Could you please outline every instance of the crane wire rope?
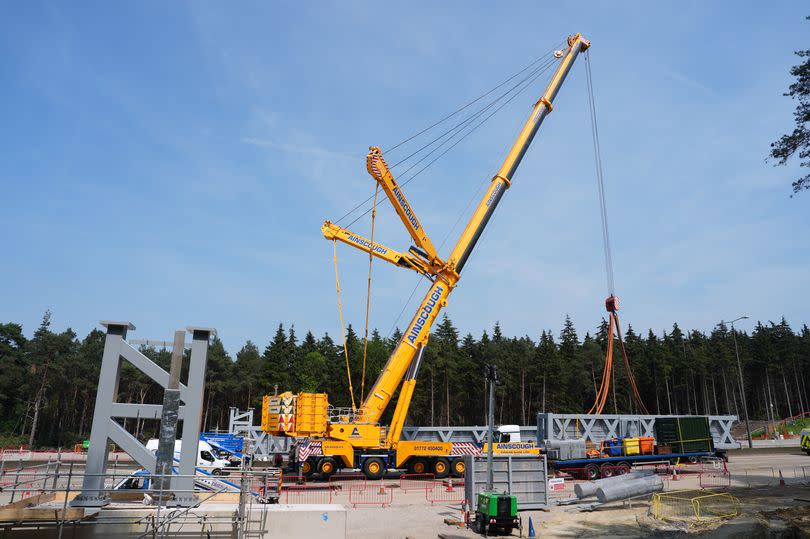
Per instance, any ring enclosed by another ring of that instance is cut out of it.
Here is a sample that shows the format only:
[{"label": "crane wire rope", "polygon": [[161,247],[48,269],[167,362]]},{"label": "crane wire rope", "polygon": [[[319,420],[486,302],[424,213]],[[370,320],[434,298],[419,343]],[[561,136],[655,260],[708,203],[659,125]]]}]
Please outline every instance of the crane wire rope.
[{"label": "crane wire rope", "polygon": [[[467,119],[460,122],[455,126],[441,134],[397,162],[392,167],[392,169],[404,163],[430,146],[464,123],[470,119],[471,115]],[[534,68],[529,74],[520,81],[514,85],[508,90],[499,96],[485,107],[474,114],[480,114],[509,93],[516,87],[526,80],[538,71],[546,68],[548,64],[553,64],[556,59],[554,58],[550,58],[538,67]]]},{"label": "crane wire rope", "polygon": [[[546,70],[550,67],[545,65],[549,60],[549,55],[553,55],[553,52],[549,52],[538,58],[523,68],[488,91],[423,130],[397,144],[386,151],[390,151],[406,143],[436,127],[503,86],[525,72],[534,68],[530,74],[519,81],[493,101],[496,102],[512,91],[528,78],[535,74],[539,69]],[[487,109],[491,107],[492,103],[454,126],[447,130],[441,135],[409,156],[397,163],[400,164],[427,148],[431,144],[447,135],[451,132],[458,129],[461,124],[471,121],[480,116]],[[371,200],[370,196],[356,205],[335,221],[337,225]],[[538,68],[533,66],[544,60],[547,60]],[[550,58],[552,65],[556,59]],[[367,210],[363,215],[368,214]],[[392,169],[397,165],[393,165]]]},{"label": "crane wire rope", "polygon": [[[598,127],[589,51],[585,51],[586,77],[588,100],[597,184],[598,190],[602,231],[602,235],[609,301],[615,297],[615,284],[612,252],[610,240],[600,141]],[[634,377],[622,335],[617,312],[618,303],[608,303],[609,323],[607,338],[607,350],[601,385],[597,393],[594,404],[588,413],[601,414],[608,396],[613,372],[613,352],[614,328],[620,347],[624,367],[630,387],[630,396],[642,412],[646,414],[647,410],[643,402]],[[614,402],[615,400],[615,379],[614,381]]]},{"label": "crane wire rope", "polygon": [[368,344],[368,336],[372,277],[372,268],[373,260],[375,227],[377,200],[380,186],[379,182],[375,182],[376,184],[372,209],[370,242],[369,249],[369,264],[367,286],[367,297],[365,315],[365,321],[362,363],[361,386],[360,398],[362,407],[364,401],[365,395],[364,391]]},{"label": "crane wire rope", "polygon": [[[480,183],[477,189],[470,198],[466,206],[459,214],[454,224],[451,228],[445,235],[437,250],[441,250],[446,242],[449,238],[451,233],[455,230],[459,223],[481,191],[484,185],[486,185],[487,180],[485,177]],[[403,313],[409,305],[414,295],[425,276],[419,275],[411,292],[408,298],[386,334],[386,338],[390,338],[397,326]]]},{"label": "crane wire rope", "polygon": [[[553,60],[541,70],[534,72],[531,80],[524,79],[509,91],[513,90],[520,84],[525,82],[522,88],[518,89],[515,94],[502,104],[494,111],[475,126],[453,145],[442,153],[411,177],[401,184],[406,185],[420,174],[427,168],[449,151],[478,128],[490,118],[504,107],[527,88],[553,65]],[[390,337],[397,326],[404,312],[412,300],[424,276],[420,276],[405,303],[389,329],[387,336]],[[439,247],[441,249],[466,212],[474,201],[476,196],[480,191],[482,186],[486,184],[486,179],[483,179],[477,190],[472,196],[466,206],[459,214],[452,228],[448,231]],[[349,226],[368,213],[368,210],[348,225]]]},{"label": "crane wire rope", "polygon": [[480,95],[444,117],[427,127],[388,148],[384,149],[384,153],[390,153],[405,144],[436,127],[474,104],[526,71],[536,64],[550,56],[564,43],[560,42],[553,48],[541,56],[536,58],[519,70],[486,92]]},{"label": "crane wire rope", "polygon": [[592,80],[591,65],[589,51],[585,50],[585,57],[586,75],[591,126],[599,198],[604,252],[608,291],[610,295],[614,295],[615,291],[612,251],[610,241],[603,170],[601,154],[601,146],[599,136]]},{"label": "crane wire rope", "polygon": [[[403,187],[420,175],[428,168],[454,148],[461,142],[478,129],[519,95],[552,66],[555,62],[551,61],[541,69],[532,73],[530,77],[525,78],[508,91],[471,117],[474,120],[478,119],[498,101],[502,99],[510,93],[515,92],[507,99],[477,123],[471,127],[465,132],[462,130],[457,132],[441,145],[444,145],[455,137],[461,135],[455,142],[421,168],[415,173],[400,183]],[[371,211],[370,207],[347,225],[348,228]],[[469,117],[463,121],[466,125],[465,128],[470,126]],[[431,154],[437,150],[435,148]],[[371,197],[365,201],[371,200]]]},{"label": "crane wire rope", "polygon": [[346,334],[342,308],[338,270],[337,247],[337,240],[333,238],[333,257],[335,273],[335,282],[337,294],[337,299],[341,328],[341,333],[343,341],[344,354],[345,358],[348,382],[350,397],[351,395],[352,411],[357,410],[354,397],[351,374]]}]

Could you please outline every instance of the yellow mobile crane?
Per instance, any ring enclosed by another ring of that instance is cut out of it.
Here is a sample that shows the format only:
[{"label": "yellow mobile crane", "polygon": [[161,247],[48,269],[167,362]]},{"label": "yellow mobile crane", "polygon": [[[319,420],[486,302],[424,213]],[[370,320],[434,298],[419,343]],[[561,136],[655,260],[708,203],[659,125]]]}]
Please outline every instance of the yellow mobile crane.
[{"label": "yellow mobile crane", "polygon": [[[374,479],[381,477],[388,468],[406,468],[413,473],[433,472],[437,477],[463,474],[464,468],[462,454],[480,454],[482,447],[474,443],[407,441],[400,438],[416,383],[416,379],[432,325],[458,280],[459,276],[483,231],[506,190],[510,187],[513,175],[544,119],[552,110],[554,100],[576,57],[591,45],[588,40],[577,34],[567,38],[567,48],[559,53],[560,62],[542,96],[537,102],[498,172],[493,179],[448,258],[441,258],[389,168],[379,148],[373,146],[367,156],[367,170],[386,194],[415,243],[407,253],[401,253],[353,233],[329,221],[324,222],[322,232],[327,239],[338,240],[379,258],[425,275],[432,283],[405,332],[367,396],[356,409],[340,409],[329,406],[327,395],[322,393],[283,393],[277,396],[264,396],[261,427],[266,433],[297,437],[293,456],[306,476],[316,471],[328,477],[340,468],[360,468],[367,477]],[[401,389],[390,427],[380,426],[379,421],[401,383]],[[532,444],[512,444],[500,444],[499,452],[538,452]]]}]

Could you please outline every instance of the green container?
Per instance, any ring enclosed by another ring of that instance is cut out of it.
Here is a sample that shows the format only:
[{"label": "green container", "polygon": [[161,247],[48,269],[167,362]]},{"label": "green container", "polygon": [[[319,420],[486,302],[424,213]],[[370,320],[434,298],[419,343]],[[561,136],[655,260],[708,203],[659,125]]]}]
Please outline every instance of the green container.
[{"label": "green container", "polygon": [[656,440],[659,445],[671,445],[674,453],[686,453],[709,452],[713,451],[713,443],[709,427],[708,416],[683,416],[682,417],[664,418],[657,419],[655,427],[656,435]]},{"label": "green container", "polygon": [[708,452],[712,450],[712,440],[709,425],[708,417],[704,416],[691,416],[679,418],[680,433],[682,450],[683,453]]}]

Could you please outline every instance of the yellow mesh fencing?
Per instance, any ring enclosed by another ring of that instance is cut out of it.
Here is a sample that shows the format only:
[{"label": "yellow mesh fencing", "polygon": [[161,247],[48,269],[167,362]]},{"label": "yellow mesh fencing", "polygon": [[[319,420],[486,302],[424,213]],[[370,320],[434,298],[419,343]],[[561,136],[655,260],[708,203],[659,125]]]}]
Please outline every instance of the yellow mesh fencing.
[{"label": "yellow mesh fencing", "polygon": [[695,523],[734,517],[739,515],[741,506],[737,498],[727,493],[722,493],[702,491],[681,491],[677,492],[666,492],[653,494],[649,511],[654,518],[662,520],[687,521]]}]

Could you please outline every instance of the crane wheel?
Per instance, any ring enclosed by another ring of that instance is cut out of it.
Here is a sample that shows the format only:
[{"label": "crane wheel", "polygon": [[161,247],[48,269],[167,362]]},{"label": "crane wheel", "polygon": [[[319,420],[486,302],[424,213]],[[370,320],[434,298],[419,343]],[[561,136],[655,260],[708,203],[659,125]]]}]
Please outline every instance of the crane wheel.
[{"label": "crane wheel", "polygon": [[451,462],[451,472],[454,477],[464,477],[465,469],[465,464],[462,458],[456,456]]},{"label": "crane wheel", "polygon": [[368,479],[375,480],[382,478],[382,477],[385,472],[385,466],[381,458],[375,457],[367,459],[364,463],[362,469],[363,473]]},{"label": "crane wheel", "polygon": [[411,460],[408,466],[409,473],[414,474],[423,474],[428,473],[428,464],[426,460],[422,458],[415,458]]},{"label": "crane wheel", "polygon": [[306,460],[302,463],[301,468],[301,473],[304,477],[308,478],[312,475],[314,471],[312,462],[310,460]]},{"label": "crane wheel", "polygon": [[442,457],[438,457],[433,463],[432,470],[433,468],[434,477],[438,479],[444,478],[448,476],[450,472],[450,465],[448,459]]},{"label": "crane wheel", "polygon": [[331,457],[325,457],[319,461],[318,466],[318,472],[325,478],[329,478],[334,475],[337,470],[337,464],[335,460]]}]

